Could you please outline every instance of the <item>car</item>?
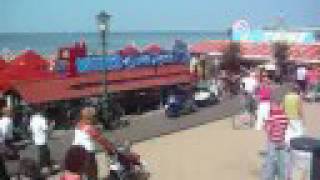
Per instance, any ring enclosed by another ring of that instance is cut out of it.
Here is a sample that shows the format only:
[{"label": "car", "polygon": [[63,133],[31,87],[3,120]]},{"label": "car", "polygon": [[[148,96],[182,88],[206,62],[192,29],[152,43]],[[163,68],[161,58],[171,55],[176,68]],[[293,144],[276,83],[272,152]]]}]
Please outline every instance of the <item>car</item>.
[{"label": "car", "polygon": [[165,105],[165,113],[167,117],[178,117],[182,114],[190,114],[188,113],[196,112],[198,109],[198,107],[195,102],[192,93],[184,90],[179,89],[170,94],[167,99],[167,103]]},{"label": "car", "polygon": [[210,81],[201,81],[197,84],[194,97],[195,99],[196,104],[199,106],[205,106],[214,104],[219,102],[219,94],[218,87],[214,82]]}]

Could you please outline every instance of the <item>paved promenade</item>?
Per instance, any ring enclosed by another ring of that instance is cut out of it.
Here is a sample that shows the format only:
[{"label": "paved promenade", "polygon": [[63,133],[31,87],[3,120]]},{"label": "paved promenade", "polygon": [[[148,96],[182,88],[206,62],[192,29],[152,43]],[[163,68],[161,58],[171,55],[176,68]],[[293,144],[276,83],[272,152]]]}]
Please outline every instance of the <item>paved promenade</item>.
[{"label": "paved promenade", "polygon": [[[249,130],[232,130],[231,119],[228,118],[221,121],[214,122],[188,130],[175,133],[139,143],[134,146],[135,151],[139,152],[148,163],[152,174],[151,180],[178,180],[176,179],[192,180],[196,179],[207,180],[217,179],[224,180],[258,180],[262,163],[262,159],[259,155],[259,151],[263,149],[265,137],[263,131]],[[307,133],[312,136],[319,137],[320,133],[320,119],[319,117],[320,103],[316,104],[305,104],[304,109],[307,125]]]},{"label": "paved promenade", "polygon": [[[247,131],[233,131],[230,120],[225,118],[237,113],[240,108],[239,98],[237,97],[225,101],[220,104],[204,108],[201,108],[199,112],[176,119],[167,119],[161,110],[152,112],[139,116],[132,117],[130,126],[117,131],[117,133],[127,138],[133,142],[138,143],[136,146],[138,153],[142,153],[143,157],[146,156],[147,161],[154,165],[160,167],[164,166],[160,163],[153,162],[153,159],[149,159],[148,154],[144,154],[144,148],[138,149],[144,145],[150,142],[154,142],[163,137],[157,138],[157,137],[165,135],[163,138],[170,137],[170,134],[174,135],[181,134],[188,132],[201,132],[203,133],[191,135],[186,139],[196,139],[199,143],[199,145],[185,145],[186,149],[177,149],[178,151],[185,152],[191,147],[196,147],[199,149],[207,149],[211,152],[220,157],[225,156],[227,152],[232,152],[233,146],[229,148],[228,143],[237,146],[243,146],[248,147],[253,142],[262,142],[260,132]],[[56,131],[53,136],[49,144],[52,154],[54,160],[59,161],[63,159],[65,152],[71,144],[73,137],[72,131]],[[20,154],[25,157],[33,157],[36,152],[32,146],[29,146]],[[165,145],[157,147],[155,142],[151,144],[158,148],[148,150],[149,154],[160,152],[161,149],[167,147]],[[281,97],[285,89],[286,88],[278,88],[275,97]],[[114,137],[114,132],[107,132],[108,138],[113,139]],[[207,131],[198,130],[204,127],[208,127],[210,133],[204,133]],[[193,153],[189,156],[198,156],[198,153]],[[214,144],[214,149],[210,149],[210,144]],[[170,148],[172,152],[176,152],[175,148]],[[235,153],[234,156],[241,156],[243,155]],[[218,151],[221,146],[221,151],[214,152],[216,148]],[[183,140],[180,142],[189,142],[189,140]],[[240,144],[243,142],[249,142],[249,144]],[[208,147],[204,147],[202,146],[208,143]],[[103,162],[105,158],[98,158]],[[258,139],[250,139],[250,137],[255,137]],[[100,174],[106,174],[103,170]],[[256,144],[262,149],[261,145]],[[107,170],[104,166],[102,169]],[[237,140],[239,136],[240,141]],[[228,138],[230,134],[230,140]],[[99,154],[100,157],[103,155]]]}]

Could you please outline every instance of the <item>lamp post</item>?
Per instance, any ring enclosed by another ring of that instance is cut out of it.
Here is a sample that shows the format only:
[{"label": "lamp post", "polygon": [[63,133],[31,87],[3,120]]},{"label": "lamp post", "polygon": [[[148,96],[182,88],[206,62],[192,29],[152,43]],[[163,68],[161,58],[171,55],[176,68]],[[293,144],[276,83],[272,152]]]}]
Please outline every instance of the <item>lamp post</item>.
[{"label": "lamp post", "polygon": [[107,75],[106,61],[105,55],[107,55],[107,35],[109,34],[110,30],[110,21],[111,15],[110,15],[105,11],[101,11],[97,16],[96,14],[96,19],[101,38],[102,47],[103,63],[104,64],[103,71],[103,96],[101,105],[102,107],[103,118],[107,118],[103,120],[109,121],[108,120],[109,118],[109,110],[108,112],[109,107],[108,105],[110,100],[109,99],[107,87]]},{"label": "lamp post", "polygon": [[[96,17],[97,22],[98,26],[98,30],[100,31],[102,47],[102,56],[107,55],[107,36],[109,33],[110,29],[110,21],[111,15],[110,15],[105,11],[101,11]],[[104,69],[104,79],[103,84],[104,90],[104,94],[108,93],[107,92],[106,82],[107,78],[107,70],[105,66]],[[105,61],[105,57],[104,60],[104,65],[106,64]]]}]

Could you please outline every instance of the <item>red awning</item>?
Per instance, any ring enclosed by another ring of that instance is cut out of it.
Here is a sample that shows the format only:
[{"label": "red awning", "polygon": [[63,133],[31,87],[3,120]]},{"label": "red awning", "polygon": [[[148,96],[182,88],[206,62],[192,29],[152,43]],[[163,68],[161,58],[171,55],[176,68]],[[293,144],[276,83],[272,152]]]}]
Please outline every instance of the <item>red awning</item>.
[{"label": "red awning", "polygon": [[[80,82],[73,82],[69,80],[66,81],[62,80],[51,80],[47,81],[23,82],[15,82],[14,88],[21,96],[27,103],[42,103],[50,101],[72,99],[79,98],[87,96],[91,96],[100,95],[103,91],[102,84],[98,82],[94,84],[89,85],[85,85],[79,88],[75,85]],[[127,81],[114,83],[108,85],[108,90],[112,92],[115,91],[121,91],[134,90],[144,88],[149,88],[166,85],[171,85],[179,83],[189,83],[195,80],[193,76],[188,74],[183,74],[181,75],[167,76],[161,77],[138,80]],[[51,88],[54,87],[54,90]]]},{"label": "red awning", "polygon": [[[11,86],[10,85],[10,81],[6,80],[1,80],[0,83],[0,95],[2,91],[3,92],[4,92],[8,90],[8,88],[9,90]],[[1,76],[0,78],[2,78]]]},{"label": "red awning", "polygon": [[270,59],[273,55],[273,51],[272,47],[270,43],[263,42],[259,43],[251,42],[241,42],[240,47],[240,53],[243,58],[263,58]]},{"label": "red awning", "polygon": [[145,53],[152,54],[159,54],[161,53],[161,49],[160,45],[156,44],[148,44],[150,45],[146,45],[143,49],[144,54]]},{"label": "red awning", "polygon": [[209,41],[205,41],[197,43],[196,43],[193,45],[192,46],[190,50],[191,50],[191,53],[210,54],[208,53],[222,54],[227,47],[229,46],[230,42],[231,41],[223,40],[207,40]]},{"label": "red awning", "polygon": [[29,80],[44,79],[51,78],[55,77],[55,74],[53,72],[40,70],[31,69],[27,67],[23,66],[9,66],[7,67],[1,71],[0,70],[0,75],[1,79],[14,80]]},{"label": "red awning", "polygon": [[41,80],[54,79],[58,78],[58,75],[54,73],[49,71],[37,70],[29,68],[25,66],[7,66],[6,68],[1,70],[0,73],[0,92],[3,91],[1,92],[8,90],[11,86],[13,81],[17,81],[18,80],[22,81],[31,80]]},{"label": "red awning", "polygon": [[320,44],[293,44],[295,45],[291,45],[289,49],[289,60],[302,61],[320,61]]},{"label": "red awning", "polygon": [[[189,74],[189,69],[183,65],[168,65],[161,67],[163,66],[157,68],[156,72],[154,68],[143,67],[137,68],[127,69],[116,71],[112,71],[108,72],[108,81],[127,81],[135,79],[144,79],[156,76],[167,76],[179,74]],[[17,81],[46,80],[59,79],[59,75],[49,71],[42,71],[38,70],[30,69],[24,66],[11,66],[0,72],[0,91],[5,91],[10,88],[13,81]],[[87,74],[83,74],[79,77],[67,78],[63,78],[63,83],[76,84],[81,82],[85,82],[85,83],[89,82],[101,81],[102,74],[98,72]]]},{"label": "red awning", "polygon": [[34,51],[33,50],[29,50],[14,58],[16,59],[12,61],[11,60],[10,65],[17,66],[28,66],[31,68],[46,69],[48,66],[48,62],[41,56]]}]

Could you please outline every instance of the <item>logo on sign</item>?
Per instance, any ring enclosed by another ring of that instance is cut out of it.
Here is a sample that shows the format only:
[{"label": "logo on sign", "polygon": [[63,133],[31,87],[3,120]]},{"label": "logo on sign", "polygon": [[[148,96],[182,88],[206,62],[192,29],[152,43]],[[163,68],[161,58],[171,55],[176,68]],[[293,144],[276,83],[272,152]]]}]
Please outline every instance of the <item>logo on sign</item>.
[{"label": "logo on sign", "polygon": [[248,22],[246,20],[242,19],[240,20],[236,20],[238,21],[234,22],[232,27],[233,31],[250,31],[250,26]]}]

